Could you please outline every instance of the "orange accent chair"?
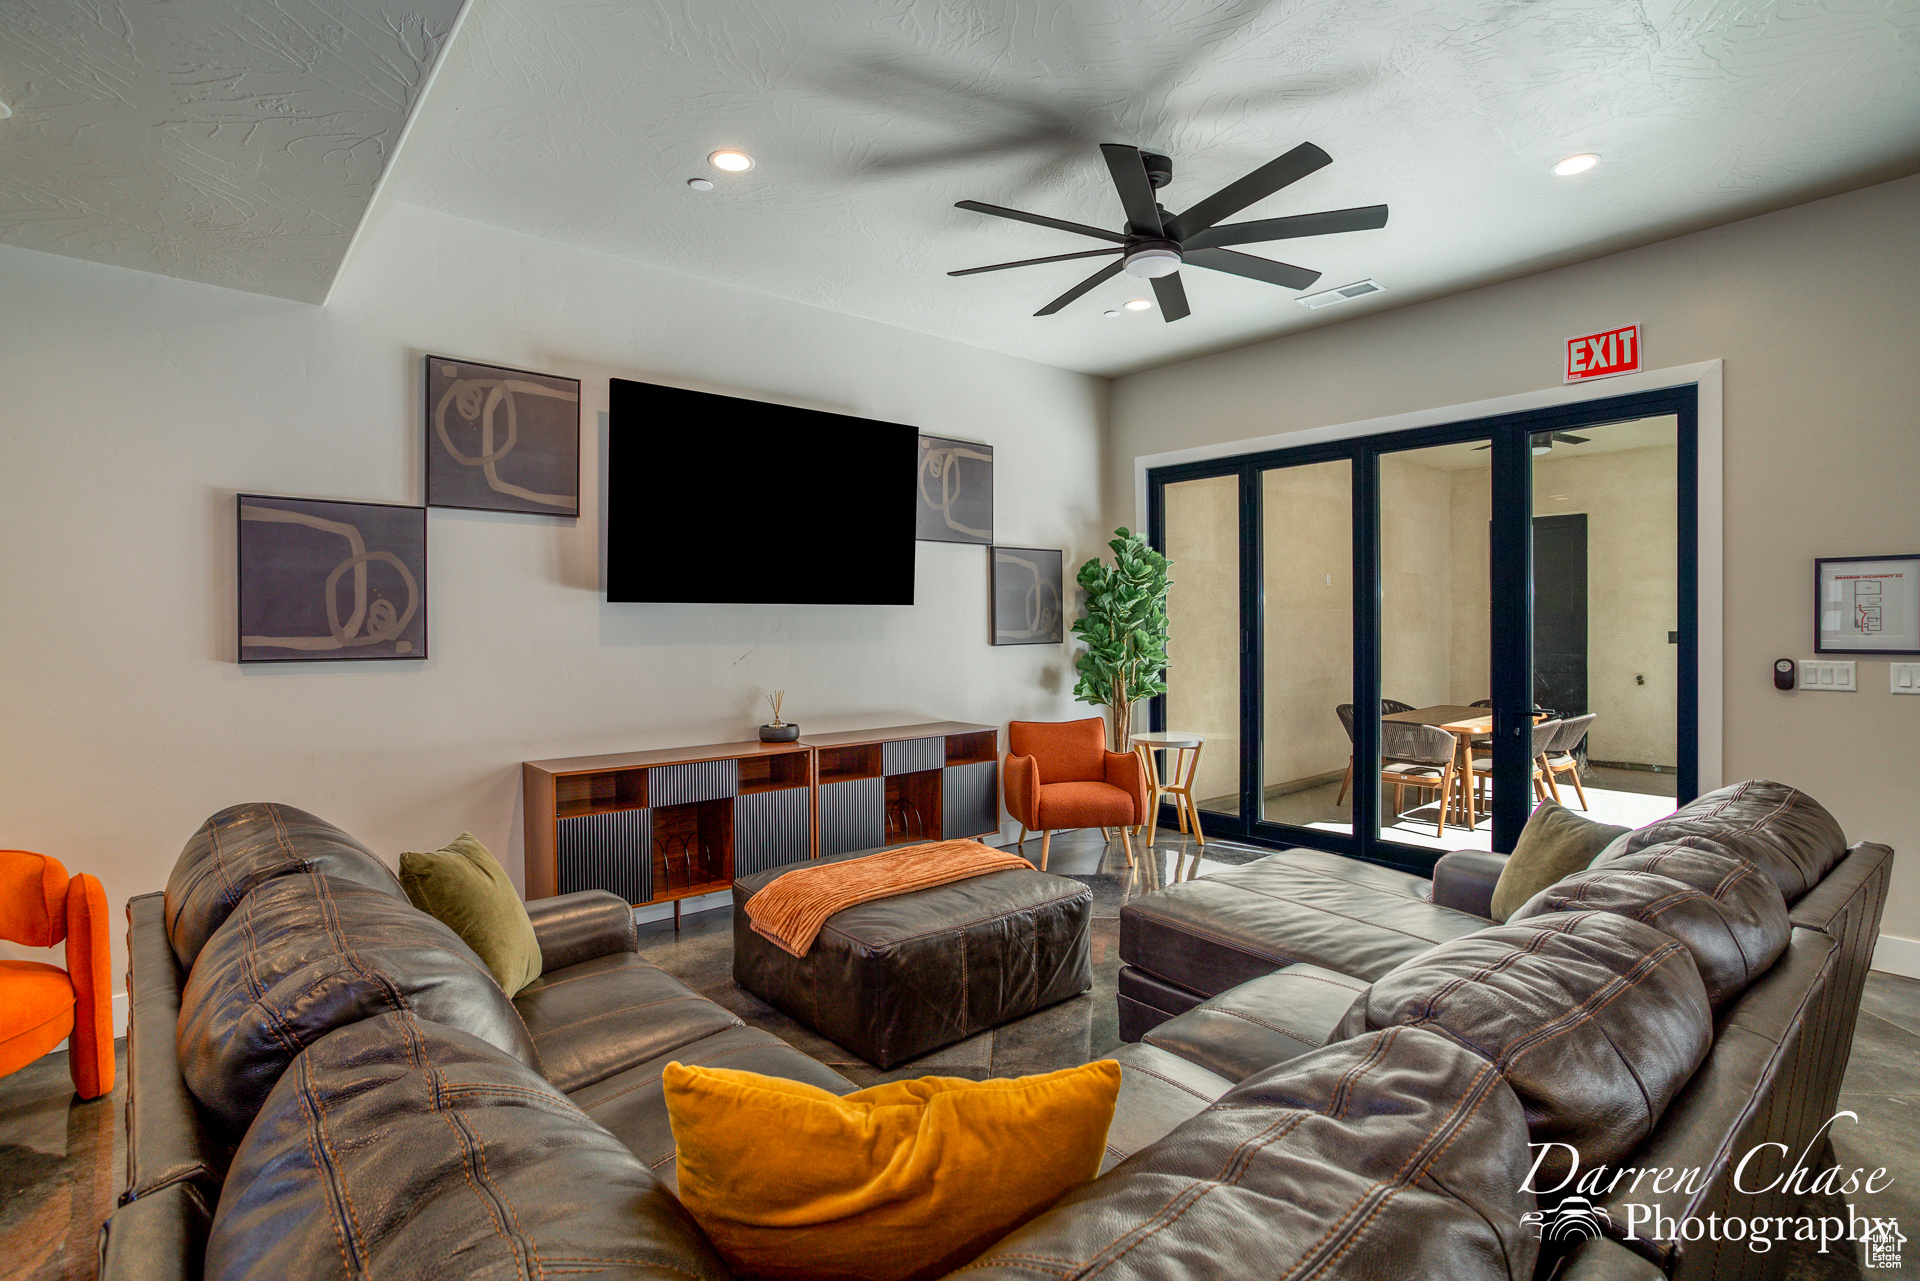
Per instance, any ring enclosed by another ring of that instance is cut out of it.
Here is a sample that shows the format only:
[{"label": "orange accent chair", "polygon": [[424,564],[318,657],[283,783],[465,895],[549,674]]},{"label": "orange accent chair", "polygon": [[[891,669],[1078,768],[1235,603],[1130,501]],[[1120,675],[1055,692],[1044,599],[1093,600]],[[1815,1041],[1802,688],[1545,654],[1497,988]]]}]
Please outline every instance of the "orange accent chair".
[{"label": "orange accent chair", "polygon": [[1010,721],[1008,731],[1009,755],[1003,764],[1003,793],[1008,813],[1023,825],[1019,841],[1023,845],[1029,829],[1043,833],[1039,868],[1046,869],[1052,830],[1091,827],[1118,827],[1130,866],[1134,861],[1128,830],[1146,819],[1146,788],[1139,757],[1130,752],[1114,753],[1106,750],[1104,721],[1095,717],[1065,723]]},{"label": "orange accent chair", "polygon": [[100,880],[86,873],[69,878],[62,864],[50,857],[23,851],[0,851],[0,938],[23,946],[49,948],[64,941],[66,969],[38,962],[0,959],[0,1076],[12,1073],[54,1049],[63,1040],[69,1040],[69,1069],[77,1094],[85,1100],[109,1094],[115,1080],[115,1052],[112,1018],[110,956],[106,900]]}]

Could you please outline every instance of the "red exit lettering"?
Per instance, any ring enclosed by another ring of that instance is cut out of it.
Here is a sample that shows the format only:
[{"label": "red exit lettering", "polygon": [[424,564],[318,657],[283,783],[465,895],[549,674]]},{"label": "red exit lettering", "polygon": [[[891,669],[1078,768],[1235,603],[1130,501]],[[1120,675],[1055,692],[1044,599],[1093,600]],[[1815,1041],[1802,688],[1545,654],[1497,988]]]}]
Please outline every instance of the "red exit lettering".
[{"label": "red exit lettering", "polygon": [[1641,344],[1637,324],[1572,338],[1566,341],[1565,381],[1570,383],[1587,379],[1612,376],[1639,371],[1641,367]]}]

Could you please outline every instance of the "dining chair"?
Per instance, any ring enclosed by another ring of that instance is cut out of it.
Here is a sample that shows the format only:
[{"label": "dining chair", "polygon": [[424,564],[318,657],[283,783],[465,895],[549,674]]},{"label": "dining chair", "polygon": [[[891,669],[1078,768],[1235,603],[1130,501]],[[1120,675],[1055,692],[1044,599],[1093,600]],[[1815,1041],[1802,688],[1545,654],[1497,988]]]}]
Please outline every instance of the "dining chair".
[{"label": "dining chair", "polygon": [[[1353,741],[1353,704],[1340,704],[1334,709],[1349,740],[1350,748]],[[1353,758],[1350,749],[1350,756],[1336,800],[1336,805],[1343,804],[1346,794],[1352,783],[1353,773]],[[1411,705],[1394,700],[1382,698],[1382,715],[1415,710]],[[1383,751],[1382,756],[1383,762],[1398,759]]]},{"label": "dining chair", "polygon": [[1580,765],[1575,750],[1588,733],[1598,714],[1590,713],[1559,722],[1560,729],[1543,754],[1542,761],[1548,785],[1556,802],[1560,800],[1557,776],[1564,775],[1571,779],[1583,810],[1588,807],[1580,774]]},{"label": "dining chair", "polygon": [[1404,789],[1439,792],[1440,800],[1436,837],[1443,836],[1447,816],[1453,802],[1456,784],[1465,780],[1456,780],[1457,740],[1451,732],[1438,727],[1401,722],[1383,721],[1381,725],[1382,781],[1392,783],[1395,789],[1394,808],[1396,816],[1404,809]]},{"label": "dining chair", "polygon": [[[1545,720],[1533,725],[1530,752],[1532,760],[1531,779],[1536,800],[1551,799],[1544,764],[1549,746],[1555,741],[1562,724],[1560,720]],[[1480,751],[1477,746],[1472,759],[1473,783],[1477,797],[1485,798],[1492,781],[1493,764],[1491,753]]]}]

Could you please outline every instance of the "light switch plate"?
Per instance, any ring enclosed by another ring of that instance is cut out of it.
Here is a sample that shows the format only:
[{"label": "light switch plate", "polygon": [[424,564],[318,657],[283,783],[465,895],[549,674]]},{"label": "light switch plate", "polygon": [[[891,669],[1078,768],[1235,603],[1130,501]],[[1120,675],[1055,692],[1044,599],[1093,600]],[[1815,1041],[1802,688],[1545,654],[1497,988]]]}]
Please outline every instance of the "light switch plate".
[{"label": "light switch plate", "polygon": [[1891,662],[1889,668],[1890,692],[1894,694],[1920,694],[1920,663],[1906,662]]},{"label": "light switch plate", "polygon": [[1830,692],[1854,692],[1856,688],[1855,662],[1851,660],[1807,660],[1799,664],[1800,677],[1799,688],[1803,690]]}]

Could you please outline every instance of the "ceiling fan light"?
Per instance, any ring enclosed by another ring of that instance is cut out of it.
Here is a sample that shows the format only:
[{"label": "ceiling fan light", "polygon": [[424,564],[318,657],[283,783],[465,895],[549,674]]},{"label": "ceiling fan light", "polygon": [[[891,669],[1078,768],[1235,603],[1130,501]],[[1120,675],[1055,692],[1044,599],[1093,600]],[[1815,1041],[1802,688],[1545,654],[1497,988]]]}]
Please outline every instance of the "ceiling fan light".
[{"label": "ceiling fan light", "polygon": [[1564,158],[1553,165],[1552,172],[1557,176],[1571,176],[1583,173],[1593,168],[1599,163],[1600,157],[1592,153],[1580,153]]},{"label": "ceiling fan light", "polygon": [[1126,257],[1124,267],[1125,273],[1142,278],[1157,278],[1169,275],[1179,270],[1182,260],[1179,250],[1166,247],[1152,247],[1137,250]]},{"label": "ceiling fan light", "polygon": [[1127,310],[1134,311],[1143,311],[1152,307],[1152,302],[1147,299],[1131,299],[1123,305]]},{"label": "ceiling fan light", "polygon": [[709,161],[714,167],[726,172],[735,173],[745,172],[753,167],[754,162],[748,154],[742,151],[731,149],[721,149],[710,154]]}]

